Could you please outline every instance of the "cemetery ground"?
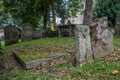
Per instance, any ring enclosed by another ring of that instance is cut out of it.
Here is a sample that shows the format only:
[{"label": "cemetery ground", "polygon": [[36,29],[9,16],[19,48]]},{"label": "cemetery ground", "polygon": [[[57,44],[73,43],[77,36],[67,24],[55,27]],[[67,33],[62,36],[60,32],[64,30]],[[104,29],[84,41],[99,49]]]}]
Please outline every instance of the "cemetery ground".
[{"label": "cemetery ground", "polygon": [[[75,43],[74,37],[58,38],[47,38],[41,39],[25,42],[18,43],[10,46],[3,47],[2,52],[4,52],[4,55],[0,56],[0,62],[2,62],[6,67],[6,69],[0,71],[0,80],[119,80],[120,78],[120,38],[116,36],[115,38],[114,36],[114,46],[115,50],[113,54],[107,56],[100,59],[95,60],[92,62],[90,62],[82,66],[73,64],[75,63],[74,58],[75,51],[75,47],[74,43]],[[49,53],[52,52],[54,56],[55,53],[62,54],[64,55],[60,57],[52,60],[48,62],[43,62],[41,66],[41,67],[36,68],[34,69],[26,70],[22,67],[20,63],[19,64],[13,56],[12,51],[13,49],[18,50],[22,52],[23,51],[25,55],[27,53],[35,53],[33,54],[32,54],[24,56],[22,54],[21,56],[25,61],[29,59],[29,61],[31,61],[31,59],[34,59],[38,57],[45,57],[49,55],[50,54],[45,55],[45,53]],[[40,56],[36,54],[40,52],[42,54],[44,54]],[[27,56],[28,59],[26,59],[26,57]]]}]

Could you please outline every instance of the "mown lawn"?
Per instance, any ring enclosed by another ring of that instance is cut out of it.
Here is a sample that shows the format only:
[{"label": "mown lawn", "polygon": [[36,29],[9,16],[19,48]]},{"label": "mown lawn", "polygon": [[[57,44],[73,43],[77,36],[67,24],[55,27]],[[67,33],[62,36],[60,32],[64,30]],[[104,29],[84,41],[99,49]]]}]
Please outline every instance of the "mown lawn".
[{"label": "mown lawn", "polygon": [[[112,54],[103,58],[96,60],[92,62],[88,63],[82,67],[78,65],[74,66],[72,62],[68,61],[63,60],[65,59],[61,59],[58,62],[47,65],[45,65],[38,69],[29,70],[25,70],[21,68],[19,69],[14,69],[7,71],[8,69],[3,71],[3,72],[0,76],[0,80],[119,80],[120,78],[120,38],[115,37],[114,40],[115,52]],[[3,48],[3,52],[5,52],[7,56],[6,58],[4,55],[5,59],[7,59],[11,53],[10,51],[13,49],[17,48],[26,47],[30,47],[42,45],[44,47],[52,45],[59,45],[63,46],[68,45],[71,47],[74,47],[74,38],[44,38],[46,39],[41,39],[32,41],[19,43],[14,45],[5,47]],[[5,60],[6,64],[9,60]],[[9,69],[9,64],[8,67]],[[66,59],[66,56],[65,57]]]}]

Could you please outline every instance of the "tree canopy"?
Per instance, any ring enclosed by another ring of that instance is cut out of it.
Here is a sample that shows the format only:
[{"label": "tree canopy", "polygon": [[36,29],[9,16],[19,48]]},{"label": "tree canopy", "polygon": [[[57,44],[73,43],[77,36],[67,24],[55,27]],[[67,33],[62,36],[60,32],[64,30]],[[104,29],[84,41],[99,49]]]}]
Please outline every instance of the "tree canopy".
[{"label": "tree canopy", "polygon": [[95,0],[94,11],[94,18],[98,18],[106,16],[108,17],[108,20],[109,26],[114,26],[115,22],[115,16],[116,18],[119,14],[120,16],[120,0]]},{"label": "tree canopy", "polygon": [[54,14],[56,11],[57,16],[61,17],[63,20],[69,16],[76,16],[74,15],[78,12],[82,5],[81,4],[81,0],[4,0],[3,5],[4,3],[4,12],[6,13],[10,13],[15,19],[19,19],[22,20],[23,23],[31,23],[34,27],[37,26],[38,26],[38,24],[41,18],[43,18],[43,23],[45,28],[48,20],[49,22],[50,14],[53,11],[51,10],[55,10]]}]

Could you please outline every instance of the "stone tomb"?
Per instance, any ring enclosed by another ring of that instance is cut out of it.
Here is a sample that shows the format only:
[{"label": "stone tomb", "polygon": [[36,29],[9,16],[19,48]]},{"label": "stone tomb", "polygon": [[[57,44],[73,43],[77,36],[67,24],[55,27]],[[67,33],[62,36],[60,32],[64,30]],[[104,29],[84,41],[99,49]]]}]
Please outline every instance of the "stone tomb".
[{"label": "stone tomb", "polygon": [[[19,55],[23,54],[18,51],[14,50],[12,51],[14,56],[21,65],[26,69],[31,69],[41,67],[41,66],[44,62],[48,62],[52,60],[63,56],[65,54],[56,54],[52,55],[52,54],[47,55],[47,57],[35,59],[29,60],[25,60],[21,57]],[[29,56],[28,58],[30,58]]]},{"label": "stone tomb", "polygon": [[33,26],[31,24],[25,23],[27,24],[23,24],[22,29],[22,41],[28,41],[33,39]]},{"label": "stone tomb", "polygon": [[18,43],[20,31],[16,28],[17,27],[13,25],[9,25],[4,28],[5,41],[5,45],[10,45],[16,43]]}]

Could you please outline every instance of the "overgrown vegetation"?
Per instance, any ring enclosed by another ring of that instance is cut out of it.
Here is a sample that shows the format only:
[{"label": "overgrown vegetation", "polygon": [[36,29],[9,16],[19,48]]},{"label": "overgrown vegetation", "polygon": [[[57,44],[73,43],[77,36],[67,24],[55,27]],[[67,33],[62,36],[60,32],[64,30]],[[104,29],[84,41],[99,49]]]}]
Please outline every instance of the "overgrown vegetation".
[{"label": "overgrown vegetation", "polygon": [[[86,64],[87,65],[82,66],[82,67],[78,65],[74,66],[72,62],[70,61],[66,61],[66,57],[63,59],[58,60],[60,61],[53,62],[49,64],[45,64],[44,62],[44,66],[43,66],[39,69],[27,70],[27,71],[22,69],[18,70],[10,70],[10,71],[6,73],[6,69],[3,74],[3,75],[0,76],[0,80],[40,80],[53,80],[57,79],[64,80],[82,80],[80,79],[87,80],[119,80],[120,78],[120,45],[120,38],[116,37],[118,38],[114,38],[115,51],[114,53],[110,55],[94,61]],[[36,41],[25,42],[17,44],[10,46],[5,47],[4,50],[7,50],[5,49],[10,50],[19,46],[19,47],[26,46],[24,47],[33,46],[40,44],[44,47],[54,43],[56,45],[60,45],[64,46],[66,44],[72,44],[74,43],[74,39],[72,38],[55,38],[49,39],[51,38],[44,38],[46,39],[34,40]],[[40,42],[43,41],[43,43]],[[8,52],[10,51],[6,51]]]}]

